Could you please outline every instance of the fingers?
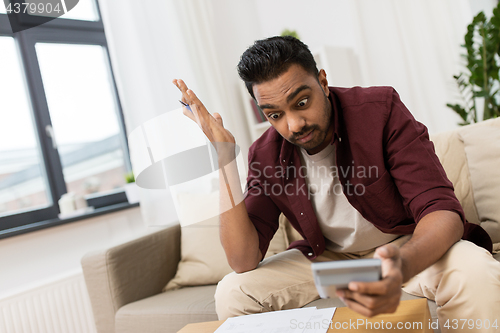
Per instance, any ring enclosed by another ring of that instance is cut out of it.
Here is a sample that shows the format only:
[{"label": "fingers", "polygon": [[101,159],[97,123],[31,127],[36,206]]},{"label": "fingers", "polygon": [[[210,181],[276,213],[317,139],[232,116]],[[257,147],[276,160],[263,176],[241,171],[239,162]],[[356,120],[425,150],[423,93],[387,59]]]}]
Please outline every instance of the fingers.
[{"label": "fingers", "polygon": [[224,128],[222,118],[217,112],[212,116],[194,92],[187,87],[183,80],[175,79],[171,82],[182,92],[182,101],[190,106],[192,112],[188,111],[185,107],[182,113],[197,123],[207,137],[212,143],[217,142],[235,142],[234,138],[228,130]]},{"label": "fingers", "polygon": [[211,116],[207,109],[206,109],[204,105],[198,98],[194,92],[188,88],[184,81],[180,79],[175,79],[171,82],[182,92],[182,101],[190,105],[191,109],[193,109],[192,106],[195,105],[198,107],[199,114],[197,115],[202,118],[206,118],[207,116]]},{"label": "fingers", "polygon": [[371,303],[374,299],[393,298],[399,298],[401,295],[401,287],[395,279],[388,278],[381,281],[374,282],[370,283],[364,283],[356,282],[357,286],[356,291],[349,289],[339,290],[339,296],[347,298],[351,298],[361,303]]},{"label": "fingers", "polygon": [[388,277],[392,277],[400,280],[401,284],[403,279],[402,270],[402,263],[400,255],[400,249],[396,246],[392,244],[387,244],[376,249],[374,256],[374,258],[378,258],[381,259],[381,272],[384,279]]},{"label": "fingers", "polygon": [[362,304],[352,299],[346,298],[342,300],[350,309],[367,317],[372,317],[379,314],[384,313],[392,313],[396,311],[399,304],[399,300],[392,302],[383,302],[379,305],[370,305]]},{"label": "fingers", "polygon": [[218,113],[214,113],[213,116],[217,122],[218,123],[222,126],[223,126],[223,121],[221,115]]},{"label": "fingers", "polygon": [[[377,314],[394,312],[397,308],[401,295],[401,288],[398,286],[392,286],[390,282],[380,283],[384,281],[380,281],[373,283],[367,283],[363,285],[359,282],[356,282],[358,291],[354,291],[346,289],[340,290],[337,291],[337,295],[352,309],[357,312],[369,317]],[[368,291],[371,293],[363,293]]]},{"label": "fingers", "polygon": [[175,79],[171,82],[181,91],[182,94],[181,101],[188,104],[191,104],[187,94],[187,90],[188,90],[187,86],[184,82],[184,81],[179,79]]},{"label": "fingers", "polygon": [[188,89],[187,85],[185,84],[183,80],[179,79],[174,79],[172,82],[181,92],[183,95],[183,102],[185,102],[189,104],[188,102],[186,93]]},{"label": "fingers", "polygon": [[181,101],[190,105],[192,113],[187,110],[187,108],[183,107],[183,114],[189,118],[194,121],[202,128],[203,121],[202,120],[207,118],[205,117],[210,115],[204,106],[194,93],[193,91],[189,89],[183,80],[179,79],[175,79],[171,82],[181,91],[182,95]]},{"label": "fingers", "polygon": [[399,248],[396,246],[392,244],[387,244],[385,245],[377,248],[374,255],[374,258],[384,259],[395,258],[399,257]]},{"label": "fingers", "polygon": [[175,79],[171,82],[181,91],[182,95],[182,101],[190,105],[197,103],[198,103],[199,106],[204,106],[201,102],[197,97],[192,90],[188,89],[188,88],[184,81],[180,79]]},{"label": "fingers", "polygon": [[364,294],[373,295],[384,295],[388,293],[389,287],[387,279],[373,282],[350,282],[348,286],[349,289],[346,291],[353,291]]},{"label": "fingers", "polygon": [[186,92],[188,89],[187,85],[185,83],[182,79],[174,79],[173,81],[176,85],[181,91],[182,92]]},{"label": "fingers", "polygon": [[199,111],[201,111],[203,116],[210,115],[208,111],[205,107],[203,103],[199,100],[197,96],[192,90],[188,89],[185,92],[188,97],[189,101],[188,104],[192,105],[193,104],[199,107]]},{"label": "fingers", "polygon": [[196,122],[197,122],[197,120],[193,112],[189,111],[186,107],[183,106],[183,114],[192,120]]},{"label": "fingers", "polygon": [[[366,316],[372,316],[380,313],[395,312],[401,296],[402,273],[393,257],[388,258],[382,258],[383,271],[382,273],[384,277],[382,280],[373,282],[362,282],[354,281],[349,283],[348,289],[338,290],[337,295],[343,299],[346,304],[355,311]],[[381,256],[399,256],[399,252],[391,252],[391,249],[381,249]],[[384,263],[386,268],[384,273]]]},{"label": "fingers", "polygon": [[[181,91],[182,95],[181,100],[184,103],[188,104],[192,104],[187,93],[188,88],[187,87],[183,80],[177,79],[175,79],[171,82]],[[184,106],[183,107],[183,114],[200,125],[199,119],[195,114],[194,112],[190,111]]]}]

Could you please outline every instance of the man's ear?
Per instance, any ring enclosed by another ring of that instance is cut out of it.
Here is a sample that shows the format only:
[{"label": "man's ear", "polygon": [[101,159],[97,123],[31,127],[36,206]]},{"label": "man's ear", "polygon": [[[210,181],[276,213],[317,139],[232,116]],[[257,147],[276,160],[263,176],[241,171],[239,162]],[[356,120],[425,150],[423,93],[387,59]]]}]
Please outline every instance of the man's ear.
[{"label": "man's ear", "polygon": [[326,73],[324,69],[321,69],[318,74],[318,81],[320,84],[326,96],[328,97],[330,92],[329,93],[327,77]]}]

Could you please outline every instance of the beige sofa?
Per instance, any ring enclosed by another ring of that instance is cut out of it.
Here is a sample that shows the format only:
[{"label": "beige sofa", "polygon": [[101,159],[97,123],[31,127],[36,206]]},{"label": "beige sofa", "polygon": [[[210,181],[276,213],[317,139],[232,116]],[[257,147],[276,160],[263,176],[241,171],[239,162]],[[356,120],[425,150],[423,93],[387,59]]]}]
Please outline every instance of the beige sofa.
[{"label": "beige sofa", "polygon": [[[161,292],[166,284],[175,276],[181,257],[181,226],[176,225],[111,248],[87,254],[82,260],[83,271],[92,306],[98,332],[136,333],[155,332],[176,332],[188,323],[217,320],[214,303],[215,284],[187,287]],[[440,134],[433,137],[437,153],[450,179],[455,185],[455,191],[464,208],[468,221],[480,224],[489,232],[498,250],[500,239],[500,208],[495,203],[500,185],[498,162],[500,158],[500,130],[500,119],[495,119],[449,132]],[[316,300],[308,305],[320,308],[332,306],[344,306],[339,299]],[[286,236],[289,241],[296,238],[298,234],[287,228]],[[436,304],[429,300],[432,317],[436,320]],[[410,299],[416,297],[403,293],[402,299]],[[500,262],[500,252],[494,256]],[[489,168],[495,164],[497,168]]]}]

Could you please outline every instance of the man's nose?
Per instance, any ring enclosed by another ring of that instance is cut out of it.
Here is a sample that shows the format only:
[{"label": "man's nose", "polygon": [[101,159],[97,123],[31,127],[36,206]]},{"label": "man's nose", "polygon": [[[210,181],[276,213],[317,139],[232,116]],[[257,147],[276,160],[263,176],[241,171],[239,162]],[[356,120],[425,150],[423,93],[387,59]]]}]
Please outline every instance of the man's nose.
[{"label": "man's nose", "polygon": [[304,128],[305,124],[305,119],[300,116],[296,115],[290,115],[287,117],[288,123],[288,128],[290,132],[295,133],[299,133]]}]

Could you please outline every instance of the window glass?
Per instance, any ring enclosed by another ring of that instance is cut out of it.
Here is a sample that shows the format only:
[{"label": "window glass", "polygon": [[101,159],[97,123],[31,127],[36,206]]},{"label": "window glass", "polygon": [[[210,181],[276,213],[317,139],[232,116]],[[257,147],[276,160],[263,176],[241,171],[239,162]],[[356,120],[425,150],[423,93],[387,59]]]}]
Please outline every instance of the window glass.
[{"label": "window glass", "polygon": [[[59,17],[65,19],[70,19],[90,21],[98,21],[99,19],[98,12],[96,7],[95,0],[79,0],[75,7],[71,9],[71,1],[64,0],[56,1],[26,0],[27,8],[27,12],[31,15],[53,17]],[[60,15],[66,11],[66,14]]]},{"label": "window glass", "polygon": [[23,79],[23,73],[21,69],[20,61],[13,38],[9,37],[0,37],[0,95],[0,216],[7,215],[36,208],[47,207],[51,202],[39,147],[26,88]]},{"label": "window glass", "polygon": [[105,48],[95,45],[85,45],[36,43],[36,51],[38,57],[55,137],[63,168],[63,172],[68,191],[80,195],[102,192],[122,187],[125,182],[124,176],[126,172],[120,134],[117,106],[113,97],[113,88]]},{"label": "window glass", "polygon": [[72,9],[60,18],[71,19],[91,21],[98,21],[99,19],[97,8],[94,0],[79,0],[78,4]]}]

